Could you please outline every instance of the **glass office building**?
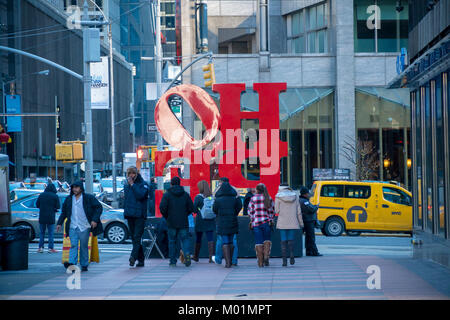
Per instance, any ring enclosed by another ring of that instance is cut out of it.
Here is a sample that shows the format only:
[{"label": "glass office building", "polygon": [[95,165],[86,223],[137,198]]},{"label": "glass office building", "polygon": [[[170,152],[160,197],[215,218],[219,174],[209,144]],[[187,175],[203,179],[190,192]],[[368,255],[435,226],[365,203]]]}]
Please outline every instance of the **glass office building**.
[{"label": "glass office building", "polygon": [[448,252],[450,233],[450,126],[449,120],[450,112],[449,96],[450,92],[449,80],[450,42],[450,36],[449,32],[450,20],[448,13],[450,9],[450,1],[414,1],[410,6],[409,46],[408,51],[410,65],[397,78],[392,81],[390,87],[394,88],[404,86],[410,88],[411,114],[411,147],[413,194],[414,203],[413,210],[413,225],[416,237],[423,239],[423,247],[415,247],[414,254],[418,257],[424,257],[438,262],[446,266],[450,266],[450,256]]}]

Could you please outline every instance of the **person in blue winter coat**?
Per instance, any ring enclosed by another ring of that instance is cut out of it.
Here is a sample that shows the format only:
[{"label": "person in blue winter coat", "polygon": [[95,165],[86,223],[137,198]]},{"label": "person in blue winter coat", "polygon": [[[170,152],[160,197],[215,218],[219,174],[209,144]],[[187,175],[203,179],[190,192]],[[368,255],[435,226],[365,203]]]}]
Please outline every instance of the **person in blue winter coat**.
[{"label": "person in blue winter coat", "polygon": [[134,266],[137,260],[138,262],[137,267],[143,267],[145,258],[143,248],[141,243],[141,239],[144,232],[145,223],[147,216],[147,203],[149,191],[149,187],[138,172],[137,168],[132,166],[127,169],[127,183],[124,187],[124,216],[127,220],[133,244],[133,248],[129,258],[130,266]]}]

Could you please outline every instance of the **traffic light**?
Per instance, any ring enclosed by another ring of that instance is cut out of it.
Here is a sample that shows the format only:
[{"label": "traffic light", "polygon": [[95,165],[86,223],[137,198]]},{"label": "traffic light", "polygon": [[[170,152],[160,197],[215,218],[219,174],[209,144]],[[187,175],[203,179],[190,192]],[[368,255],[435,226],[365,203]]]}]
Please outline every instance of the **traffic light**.
[{"label": "traffic light", "polygon": [[150,149],[146,148],[139,147],[136,152],[138,162],[139,161],[148,161],[149,159],[149,150]]},{"label": "traffic light", "polygon": [[212,63],[207,64],[209,65],[203,66],[202,70],[205,72],[204,76],[203,76],[206,80],[204,83],[205,87],[209,87],[213,85],[215,82],[215,77],[214,64]]},{"label": "traffic light", "polygon": [[151,161],[153,161],[154,163],[155,159],[155,153],[157,150],[157,146],[151,146]]},{"label": "traffic light", "polygon": [[137,152],[137,159],[141,161],[142,161],[144,153],[144,150],[140,148],[138,148],[136,154]]}]

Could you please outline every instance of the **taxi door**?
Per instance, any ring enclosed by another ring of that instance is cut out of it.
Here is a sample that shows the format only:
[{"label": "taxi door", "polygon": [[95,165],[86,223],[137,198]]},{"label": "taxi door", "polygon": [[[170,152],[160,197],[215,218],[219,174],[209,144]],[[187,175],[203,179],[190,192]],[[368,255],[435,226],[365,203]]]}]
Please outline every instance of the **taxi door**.
[{"label": "taxi door", "polygon": [[343,204],[344,200],[343,195],[344,186],[341,184],[322,184],[319,190],[315,190],[315,194],[317,194],[316,199],[313,204],[319,203],[319,209],[317,214],[319,221],[325,221],[328,217],[332,215],[336,215],[341,216],[345,221],[345,217],[343,215]]},{"label": "taxi door", "polygon": [[412,229],[412,200],[410,196],[400,189],[393,186],[382,186],[382,197],[381,210],[383,217],[385,225],[385,230],[390,231],[408,231]]},{"label": "taxi door", "polygon": [[375,210],[374,194],[371,185],[359,185],[346,184],[344,194],[345,199],[344,204],[344,210],[345,212],[347,229],[354,230],[375,230],[380,227],[381,224],[377,210]]}]

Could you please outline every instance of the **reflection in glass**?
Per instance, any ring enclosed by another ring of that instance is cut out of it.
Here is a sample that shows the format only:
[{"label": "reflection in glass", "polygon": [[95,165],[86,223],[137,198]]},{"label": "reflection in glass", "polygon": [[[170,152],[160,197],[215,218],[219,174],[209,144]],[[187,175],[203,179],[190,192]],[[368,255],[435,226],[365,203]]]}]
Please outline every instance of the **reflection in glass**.
[{"label": "reflection in glass", "polygon": [[433,180],[432,161],[432,121],[431,114],[430,91],[430,85],[428,84],[425,88],[425,114],[424,112],[425,120],[425,146],[426,150],[425,159],[425,164],[426,178],[425,176],[426,188],[425,190],[426,194],[427,206],[426,210],[427,214],[427,218],[426,229],[432,232],[432,214],[433,210],[432,193]]}]

